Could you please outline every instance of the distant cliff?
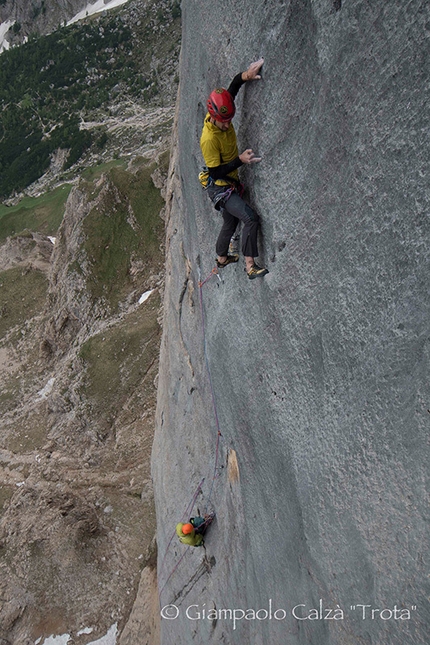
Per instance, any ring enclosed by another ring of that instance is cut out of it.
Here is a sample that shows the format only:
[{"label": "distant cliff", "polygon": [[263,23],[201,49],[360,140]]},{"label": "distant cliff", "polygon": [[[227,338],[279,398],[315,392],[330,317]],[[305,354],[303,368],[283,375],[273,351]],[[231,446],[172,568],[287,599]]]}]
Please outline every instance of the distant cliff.
[{"label": "distant cliff", "polygon": [[14,30],[8,34],[8,40],[13,42],[14,37],[19,41],[23,36],[27,36],[31,34],[46,34],[56,29],[65,22],[69,20],[90,3],[86,0],[38,0],[31,2],[20,0],[4,0],[0,4],[0,16],[1,22],[10,21],[15,21],[17,25]]},{"label": "distant cliff", "polygon": [[[162,643],[226,643],[334,645],[425,643],[424,576],[424,511],[425,435],[429,423],[428,358],[429,199],[428,194],[428,20],[425,1],[380,3],[327,1],[203,2],[184,0],[182,61],[175,147],[170,179],[164,326],[158,394],[157,428],[152,463],[157,509],[160,607],[168,606],[161,627]],[[202,161],[198,144],[208,92],[215,86],[228,84],[232,77],[261,55],[265,57],[263,80],[241,89],[235,121],[241,150],[251,146],[263,159],[262,163],[242,172],[250,200],[262,217],[261,258],[271,272],[262,281],[249,282],[239,263],[210,278],[220,220],[196,180]],[[173,538],[175,523],[197,508],[214,508],[218,516],[207,537],[205,549],[187,549]],[[239,610],[250,610],[245,620]]]}]

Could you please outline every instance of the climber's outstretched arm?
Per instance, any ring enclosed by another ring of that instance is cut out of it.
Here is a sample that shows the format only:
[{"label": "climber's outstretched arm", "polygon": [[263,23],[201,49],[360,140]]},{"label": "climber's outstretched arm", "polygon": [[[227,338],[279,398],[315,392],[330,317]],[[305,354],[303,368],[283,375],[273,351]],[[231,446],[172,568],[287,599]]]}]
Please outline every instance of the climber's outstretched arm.
[{"label": "climber's outstretched arm", "polygon": [[257,61],[251,63],[247,70],[236,75],[228,88],[228,90],[232,97],[235,98],[240,88],[245,82],[255,80],[260,80],[261,76],[259,73],[264,62],[263,57]]}]

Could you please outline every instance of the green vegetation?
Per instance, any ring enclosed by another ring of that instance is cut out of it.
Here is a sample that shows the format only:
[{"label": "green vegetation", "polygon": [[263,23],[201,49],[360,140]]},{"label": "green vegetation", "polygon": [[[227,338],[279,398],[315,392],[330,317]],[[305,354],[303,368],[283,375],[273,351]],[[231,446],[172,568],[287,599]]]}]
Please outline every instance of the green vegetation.
[{"label": "green vegetation", "polygon": [[[79,129],[79,110],[96,108],[108,100],[110,90],[123,79],[137,73],[134,57],[129,58],[127,43],[131,37],[131,30],[125,27],[118,28],[113,20],[101,34],[97,24],[89,24],[77,27],[72,26],[3,53],[0,71],[0,102],[2,113],[0,128],[0,196],[5,196],[14,190],[21,189],[36,179],[48,169],[52,152],[60,147],[70,148],[67,167],[76,162],[93,141],[91,133]],[[115,57],[111,56],[114,49],[117,53]]]},{"label": "green vegetation", "polygon": [[8,207],[4,205],[0,205],[0,242],[4,240],[11,235],[18,234],[27,229],[49,235],[55,235],[62,220],[65,208],[65,204],[71,189],[71,185],[66,184],[56,189],[37,198],[32,198],[28,197],[23,199],[15,206]]},{"label": "green vegetation", "polygon": [[165,176],[167,176],[169,167],[170,159],[170,150],[167,150],[161,154],[158,160],[158,164],[161,171]]},{"label": "green vegetation", "polygon": [[4,414],[11,409],[16,406],[17,397],[19,396],[19,384],[17,380],[15,375],[14,377],[4,378],[2,383],[2,387],[0,391],[0,406],[3,414]]},{"label": "green vegetation", "polygon": [[181,4],[179,0],[175,0],[175,1],[172,8],[172,17],[175,19],[180,17],[181,15]]},{"label": "green vegetation", "polygon": [[104,164],[100,164],[86,168],[81,174],[81,177],[87,181],[92,182],[96,179],[100,178],[103,173],[108,173],[112,168],[119,167],[125,167],[127,162],[123,159],[115,159]]},{"label": "green vegetation", "polygon": [[3,338],[7,331],[22,322],[29,319],[37,313],[44,304],[48,285],[46,277],[41,271],[35,270],[23,271],[22,267],[9,269],[0,273],[0,338]]},{"label": "green vegetation", "polygon": [[2,512],[5,502],[6,502],[10,500],[12,496],[14,491],[12,486],[4,486],[0,485],[0,513]]},{"label": "green vegetation", "polygon": [[[163,237],[164,225],[159,213],[164,203],[151,178],[155,165],[142,165],[134,175],[117,165],[108,171],[108,180],[100,194],[91,193],[96,190],[93,183],[87,182],[87,188],[90,197],[96,199],[97,206],[89,213],[84,222],[85,241],[83,245],[90,272],[87,276],[87,287],[95,302],[102,297],[114,312],[136,286],[132,281],[130,270],[133,261],[141,263],[145,268],[139,279],[139,284],[144,284],[150,273],[160,271],[165,258],[160,243]],[[158,356],[161,330],[158,321],[160,296],[155,292],[148,301],[119,324],[91,338],[82,346],[80,354],[85,366],[85,377],[83,388],[91,409],[91,418],[98,419],[98,426],[103,437],[108,431],[124,404],[142,385],[145,376],[154,364]],[[147,398],[153,395],[153,375],[149,381]],[[163,163],[167,164],[167,158],[163,158]]]},{"label": "green vegetation", "polygon": [[[157,319],[160,303],[159,294],[153,294],[148,302],[135,312],[127,317],[126,321],[90,339],[82,346],[80,355],[87,369],[83,389],[91,404],[91,417],[100,419],[101,427],[109,427],[124,405],[125,401],[134,393],[158,357],[161,331]],[[148,386],[153,388],[153,378]]]},{"label": "green vegetation", "polygon": [[[157,70],[151,62],[154,51],[160,61],[179,48],[180,32],[180,13],[177,2],[173,2],[169,22],[163,12],[154,19],[149,8],[138,25],[130,24],[117,12],[63,28],[47,36],[34,39],[19,47],[12,48],[2,54],[0,70],[0,198],[4,198],[16,191],[21,190],[40,177],[49,167],[52,153],[58,148],[69,149],[69,154],[65,165],[66,169],[75,163],[93,143],[100,150],[108,138],[104,132],[95,140],[92,132],[78,128],[82,118],[99,109],[107,110],[116,96],[153,104],[160,91],[160,78],[166,86],[171,86],[170,77],[176,70],[161,64]],[[43,2],[34,9],[39,13],[45,10]]]},{"label": "green vegetation", "polygon": [[[104,297],[114,311],[117,307],[129,292],[131,287],[130,267],[132,259],[144,261],[146,266],[154,268],[164,260],[159,246],[163,234],[164,224],[159,215],[161,209],[164,204],[159,191],[152,182],[151,174],[156,166],[142,167],[135,175],[117,167],[112,169],[109,174],[110,182],[108,189],[84,221],[85,242],[84,247],[91,269],[91,275],[88,281],[88,288],[94,300]],[[94,185],[90,184],[87,190],[92,190]]]}]

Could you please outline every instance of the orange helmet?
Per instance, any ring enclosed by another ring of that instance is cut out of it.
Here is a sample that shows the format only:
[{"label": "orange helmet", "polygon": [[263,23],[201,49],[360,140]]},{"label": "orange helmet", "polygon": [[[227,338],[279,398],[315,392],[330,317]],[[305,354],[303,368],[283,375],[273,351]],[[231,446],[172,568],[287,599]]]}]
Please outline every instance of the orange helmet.
[{"label": "orange helmet", "polygon": [[231,120],[235,113],[235,105],[231,94],[225,88],[216,88],[209,96],[207,103],[207,108],[211,117],[220,122],[226,122]]},{"label": "orange helmet", "polygon": [[194,528],[192,524],[190,523],[185,523],[182,527],[182,533],[186,535],[192,533],[194,530]]}]

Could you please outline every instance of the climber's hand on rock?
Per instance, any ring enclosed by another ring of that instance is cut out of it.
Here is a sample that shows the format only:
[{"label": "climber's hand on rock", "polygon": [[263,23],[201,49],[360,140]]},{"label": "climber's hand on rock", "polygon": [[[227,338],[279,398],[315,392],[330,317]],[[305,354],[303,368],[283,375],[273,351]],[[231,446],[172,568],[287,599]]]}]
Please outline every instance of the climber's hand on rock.
[{"label": "climber's hand on rock", "polygon": [[252,149],[246,149],[240,156],[239,154],[239,158],[244,164],[248,164],[260,162],[262,158],[260,157],[256,157]]},{"label": "climber's hand on rock", "polygon": [[264,62],[264,58],[260,58],[259,60],[252,63],[250,65],[246,71],[242,73],[242,80],[245,81],[257,80],[261,79],[259,72]]}]

